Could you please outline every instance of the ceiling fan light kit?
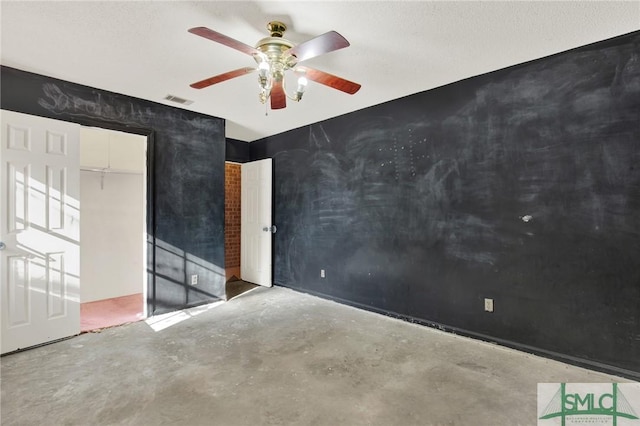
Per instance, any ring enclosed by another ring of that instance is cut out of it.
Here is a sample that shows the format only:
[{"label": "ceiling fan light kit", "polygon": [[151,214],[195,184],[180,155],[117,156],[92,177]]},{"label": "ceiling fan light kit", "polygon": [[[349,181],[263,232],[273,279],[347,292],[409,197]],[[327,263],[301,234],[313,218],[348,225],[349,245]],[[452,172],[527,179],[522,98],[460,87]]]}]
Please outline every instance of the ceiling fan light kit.
[{"label": "ceiling fan light kit", "polygon": [[[238,50],[253,57],[257,64],[257,68],[245,67],[208,78],[192,84],[192,88],[201,89],[237,77],[257,71],[259,87],[259,101],[265,105],[269,100],[271,109],[281,109],[286,107],[286,97],[296,102],[301,100],[309,80],[349,94],[354,94],[360,89],[361,85],[313,68],[298,66],[299,62],[349,46],[349,42],[334,30],[297,45],[282,37],[287,28],[283,22],[273,21],[266,26],[271,35],[258,41],[255,48],[205,27],[191,28],[189,32]],[[287,92],[285,75],[290,71],[298,75],[296,91],[292,94]]]}]

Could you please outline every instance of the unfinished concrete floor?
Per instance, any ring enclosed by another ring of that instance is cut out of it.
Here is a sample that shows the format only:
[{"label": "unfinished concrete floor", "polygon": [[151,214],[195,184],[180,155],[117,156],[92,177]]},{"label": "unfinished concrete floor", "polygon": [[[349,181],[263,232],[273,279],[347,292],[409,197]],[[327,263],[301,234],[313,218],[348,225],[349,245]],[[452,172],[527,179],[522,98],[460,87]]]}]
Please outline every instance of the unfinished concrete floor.
[{"label": "unfinished concrete floor", "polygon": [[1,358],[1,425],[299,425],[536,425],[536,387],[538,382],[593,382],[628,381],[378,315],[281,288],[260,288],[226,303],[172,316],[165,321],[186,320],[156,332],[145,321],[90,334]]}]

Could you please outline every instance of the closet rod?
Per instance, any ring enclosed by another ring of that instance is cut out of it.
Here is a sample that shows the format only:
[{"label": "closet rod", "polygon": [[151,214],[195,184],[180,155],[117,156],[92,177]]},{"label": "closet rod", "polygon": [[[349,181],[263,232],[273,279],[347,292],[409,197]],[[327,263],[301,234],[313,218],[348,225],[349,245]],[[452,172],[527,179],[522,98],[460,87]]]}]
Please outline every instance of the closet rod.
[{"label": "closet rod", "polygon": [[80,168],[81,171],[84,171],[97,173],[118,174],[126,174],[141,175],[144,173],[142,172],[130,171],[120,170],[106,169],[84,168]]}]

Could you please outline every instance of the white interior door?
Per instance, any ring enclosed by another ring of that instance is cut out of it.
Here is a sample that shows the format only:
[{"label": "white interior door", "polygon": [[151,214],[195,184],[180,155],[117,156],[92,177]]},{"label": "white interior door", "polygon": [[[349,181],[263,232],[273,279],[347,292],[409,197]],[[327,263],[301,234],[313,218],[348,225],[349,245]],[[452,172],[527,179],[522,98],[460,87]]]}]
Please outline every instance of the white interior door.
[{"label": "white interior door", "polygon": [[272,232],[276,231],[272,224],[272,159],[267,159],[243,164],[241,170],[241,278],[246,281],[268,287],[272,286]]},{"label": "white interior door", "polygon": [[0,353],[5,353],[77,334],[80,330],[79,275],[80,256],[79,243],[79,125],[2,110],[1,114],[2,130],[0,153],[0,240],[5,246],[0,252],[0,270],[1,284],[0,303],[2,314]]}]

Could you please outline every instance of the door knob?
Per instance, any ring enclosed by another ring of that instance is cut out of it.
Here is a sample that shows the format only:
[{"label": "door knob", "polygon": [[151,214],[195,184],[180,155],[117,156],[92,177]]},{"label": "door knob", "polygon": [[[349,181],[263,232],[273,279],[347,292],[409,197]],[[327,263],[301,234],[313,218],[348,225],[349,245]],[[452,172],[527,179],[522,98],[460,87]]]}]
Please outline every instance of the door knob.
[{"label": "door knob", "polygon": [[6,248],[6,244],[4,242],[0,242],[0,250],[4,250]]},{"label": "door knob", "polygon": [[270,232],[275,234],[277,230],[277,227],[274,225],[267,227],[263,227],[262,231],[263,230],[265,232]]}]

